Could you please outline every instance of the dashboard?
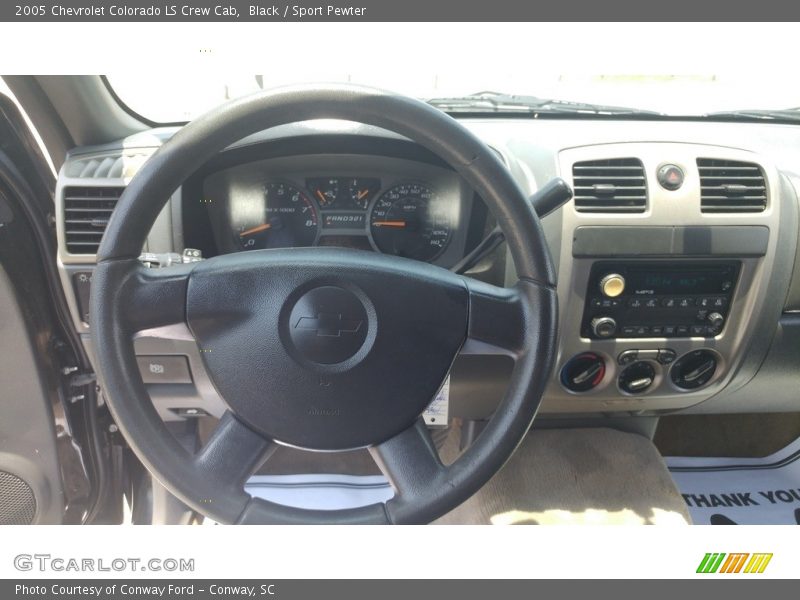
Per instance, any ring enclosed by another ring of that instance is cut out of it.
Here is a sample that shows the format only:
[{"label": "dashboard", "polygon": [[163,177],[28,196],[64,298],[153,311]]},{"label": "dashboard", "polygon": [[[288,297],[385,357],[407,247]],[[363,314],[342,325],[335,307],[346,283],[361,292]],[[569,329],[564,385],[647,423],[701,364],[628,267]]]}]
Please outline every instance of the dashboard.
[{"label": "dashboard", "polygon": [[[579,120],[465,119],[464,124],[498,153],[521,187],[530,194],[553,177],[563,177],[575,189],[575,199],[543,220],[543,229],[558,272],[559,340],[555,367],[540,410],[553,418],[613,418],[685,413],[782,411],[800,409],[794,391],[800,364],[800,271],[798,264],[800,139],[799,127],[761,124]],[[352,123],[318,122],[280,127],[240,141],[209,162],[174,192],[151,232],[144,252],[178,261],[267,248],[334,246],[385,253],[452,269],[497,225],[482,201],[454,171],[423,148],[387,131]],[[60,171],[57,192],[60,273],[77,325],[91,354],[87,305],[98,230],[133,173],[177,128],[162,128],[106,146],[76,149]],[[151,396],[164,419],[180,419],[202,414],[221,415],[225,409],[189,331],[143,331],[134,343]],[[466,348],[451,368],[450,416],[480,420],[492,414],[504,394],[514,361],[487,348]],[[517,280],[513,262],[502,245],[467,275],[508,287]]]},{"label": "dashboard", "polygon": [[486,209],[452,170],[422,162],[388,157],[376,157],[342,154],[338,155],[310,155],[254,160],[217,170],[211,166],[186,187],[183,198],[187,245],[202,249],[205,256],[260,249],[320,246],[335,246],[383,253],[450,267],[463,257],[474,237],[479,236],[486,224]]}]

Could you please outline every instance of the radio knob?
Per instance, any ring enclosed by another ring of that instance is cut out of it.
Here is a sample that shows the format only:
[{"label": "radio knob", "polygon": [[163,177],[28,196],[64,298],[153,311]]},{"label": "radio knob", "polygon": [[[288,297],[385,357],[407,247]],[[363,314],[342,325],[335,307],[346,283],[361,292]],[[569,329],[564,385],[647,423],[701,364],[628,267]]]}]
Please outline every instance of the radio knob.
[{"label": "radio knob", "polygon": [[717,312],[712,312],[707,318],[711,331],[715,333],[719,332],[722,328],[725,319],[724,319],[723,315]]},{"label": "radio knob", "polygon": [[616,321],[610,317],[597,317],[591,320],[590,326],[593,333],[599,338],[607,338],[613,336],[616,331]]},{"label": "radio knob", "polygon": [[606,296],[612,298],[616,297],[622,294],[625,288],[625,278],[619,274],[613,273],[605,276],[601,279],[599,286],[602,293]]}]

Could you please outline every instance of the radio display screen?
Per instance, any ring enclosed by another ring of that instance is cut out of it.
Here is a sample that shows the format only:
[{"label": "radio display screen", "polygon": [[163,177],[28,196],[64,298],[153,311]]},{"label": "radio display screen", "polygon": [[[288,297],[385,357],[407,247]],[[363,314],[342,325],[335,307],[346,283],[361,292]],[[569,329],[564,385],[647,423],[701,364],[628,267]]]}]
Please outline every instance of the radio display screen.
[{"label": "radio display screen", "polygon": [[685,269],[655,269],[651,268],[647,269],[628,268],[628,282],[632,294],[660,295],[665,294],[707,294],[722,293],[729,289],[730,281],[734,274],[732,269],[726,268],[689,270]]}]

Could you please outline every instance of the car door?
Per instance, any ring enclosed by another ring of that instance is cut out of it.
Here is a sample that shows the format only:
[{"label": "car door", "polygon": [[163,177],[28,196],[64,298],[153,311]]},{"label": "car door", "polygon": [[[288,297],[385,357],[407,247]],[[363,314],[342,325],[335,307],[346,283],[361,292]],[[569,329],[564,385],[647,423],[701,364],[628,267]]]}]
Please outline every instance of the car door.
[{"label": "car door", "polygon": [[92,506],[99,506],[102,478],[102,441],[97,439],[92,419],[96,417],[94,387],[83,350],[69,324],[64,297],[57,279],[53,204],[54,176],[15,103],[6,95],[0,93],[0,524],[55,523],[80,523],[93,515]]}]

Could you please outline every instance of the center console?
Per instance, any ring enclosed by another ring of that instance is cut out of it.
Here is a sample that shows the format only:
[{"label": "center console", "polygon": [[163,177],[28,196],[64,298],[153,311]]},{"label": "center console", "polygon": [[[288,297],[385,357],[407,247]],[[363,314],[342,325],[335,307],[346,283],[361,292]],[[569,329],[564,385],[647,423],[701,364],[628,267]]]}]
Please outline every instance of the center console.
[{"label": "center console", "polygon": [[572,148],[559,153],[559,175],[572,183],[576,198],[563,208],[558,250],[560,327],[557,366],[543,402],[542,412],[553,414],[597,413],[647,415],[683,409],[707,400],[730,383],[742,363],[748,346],[762,334],[753,315],[760,315],[766,305],[779,223],[780,191],[778,171],[763,157],[728,148],[676,143],[628,143]]}]

